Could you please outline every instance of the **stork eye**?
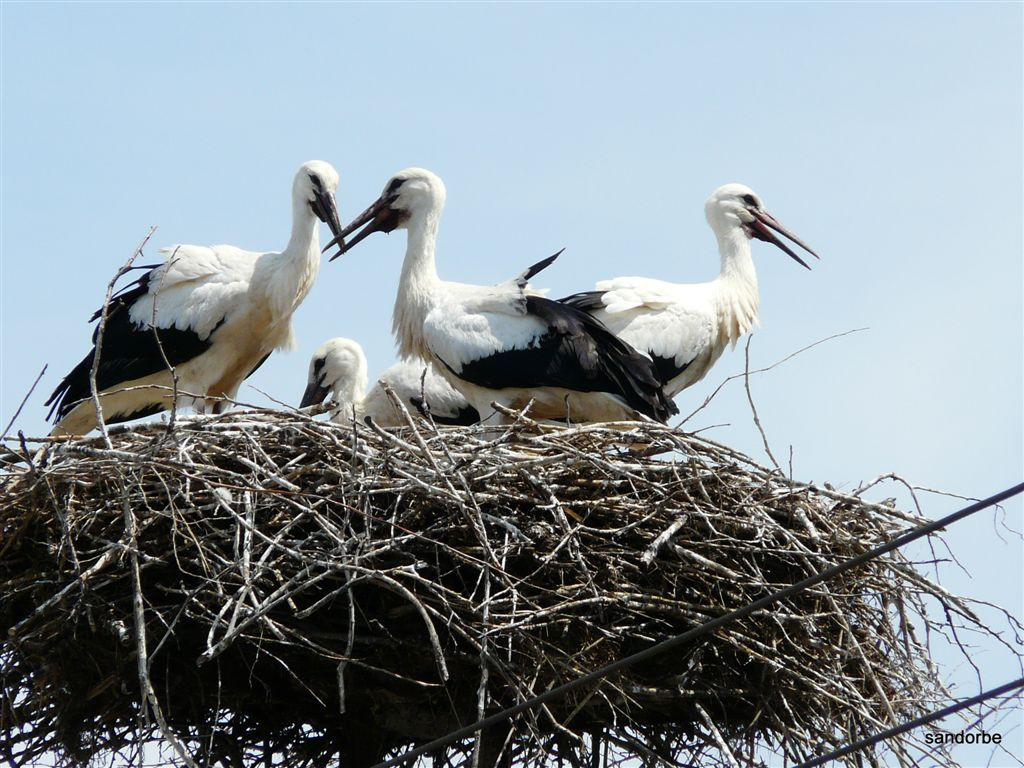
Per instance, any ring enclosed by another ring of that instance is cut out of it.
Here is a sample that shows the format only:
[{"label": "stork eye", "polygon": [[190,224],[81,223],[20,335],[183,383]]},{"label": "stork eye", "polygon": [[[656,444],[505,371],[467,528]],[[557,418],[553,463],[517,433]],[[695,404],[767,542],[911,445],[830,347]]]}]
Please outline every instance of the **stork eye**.
[{"label": "stork eye", "polygon": [[391,180],[385,191],[385,196],[389,196],[396,195],[399,189],[406,180],[407,179],[397,178]]},{"label": "stork eye", "polygon": [[758,208],[759,204],[756,198],[753,194],[745,194],[741,198],[746,205],[756,208]]},{"label": "stork eye", "polygon": [[323,185],[321,179],[316,175],[312,173],[308,175],[314,187],[318,191],[322,191]]}]

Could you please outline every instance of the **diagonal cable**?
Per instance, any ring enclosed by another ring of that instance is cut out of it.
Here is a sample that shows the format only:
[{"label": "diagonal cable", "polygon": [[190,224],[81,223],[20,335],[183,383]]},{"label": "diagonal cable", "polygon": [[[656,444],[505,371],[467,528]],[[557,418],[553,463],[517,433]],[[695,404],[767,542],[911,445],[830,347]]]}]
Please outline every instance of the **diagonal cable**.
[{"label": "diagonal cable", "polygon": [[618,660],[585,675],[550,689],[532,698],[413,749],[392,759],[376,764],[371,768],[390,768],[407,762],[509,719],[536,706],[562,697],[573,690],[601,680],[615,672],[628,668],[706,635],[726,624],[743,618],[755,612],[788,598],[939,530],[953,523],[1024,492],[1024,483],[1020,483],[940,519],[911,529],[885,543],[733,611],[710,620],[694,628],[660,642],[644,650]]},{"label": "diagonal cable", "polygon": [[799,764],[793,768],[813,768],[868,747],[897,735],[942,718],[966,708],[1011,691],[1024,688],[1024,677],[967,699],[956,702],[944,708],[848,745],[827,754]]}]

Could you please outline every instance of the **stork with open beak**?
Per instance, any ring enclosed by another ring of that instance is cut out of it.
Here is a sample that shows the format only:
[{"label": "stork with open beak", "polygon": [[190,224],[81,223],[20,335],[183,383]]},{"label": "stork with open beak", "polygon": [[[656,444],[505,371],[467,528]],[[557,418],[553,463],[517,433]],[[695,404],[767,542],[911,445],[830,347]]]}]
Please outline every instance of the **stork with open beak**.
[{"label": "stork with open beak", "polygon": [[779,235],[784,236],[817,259],[817,254],[766,211],[760,198],[749,188],[740,184],[727,184],[714,191],[705,204],[706,218],[718,241],[721,263],[720,275],[710,282],[691,284],[673,283],[646,277],[621,277],[597,282],[595,290],[571,295],[560,301],[589,313],[634,347],[650,356],[667,395],[672,397],[703,378],[729,345],[733,346],[756,322],[759,300],[757,278],[751,252],[751,238],[772,243],[805,268],[810,267]]},{"label": "stork with open beak", "polygon": [[576,422],[632,420],[639,414],[664,422],[676,409],[662,391],[650,360],[619,339],[582,310],[543,297],[528,288],[528,280],[554,260],[551,256],[513,279],[490,287],[440,280],[435,265],[436,237],[446,198],[445,186],[438,176],[420,168],[409,168],[394,175],[386,184],[382,195],[336,237],[342,254],[372,233],[406,229],[407,245],[393,316],[393,328],[401,356],[426,359],[487,419],[492,412],[492,401],[516,410],[532,402],[532,418]]}]

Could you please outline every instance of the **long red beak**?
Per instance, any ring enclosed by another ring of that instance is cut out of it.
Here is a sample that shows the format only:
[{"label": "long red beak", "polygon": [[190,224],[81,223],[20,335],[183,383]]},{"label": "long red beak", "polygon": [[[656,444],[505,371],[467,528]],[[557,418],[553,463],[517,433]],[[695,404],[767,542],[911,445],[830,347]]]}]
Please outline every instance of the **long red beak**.
[{"label": "long red beak", "polygon": [[[402,212],[391,209],[390,205],[395,199],[394,195],[380,197],[351,222],[333,239],[323,248],[323,253],[338,244],[340,250],[329,259],[332,261],[349,250],[369,235],[378,231],[389,232],[395,229],[401,222]],[[353,237],[346,241],[347,237],[364,225],[367,225]]]},{"label": "long red beak", "polygon": [[772,216],[766,212],[753,209],[748,209],[755,219],[748,226],[752,235],[761,240],[774,244],[805,268],[810,269],[809,265],[784,242],[775,235],[775,231],[784,236],[819,260],[821,258],[800,239],[786,228]]}]

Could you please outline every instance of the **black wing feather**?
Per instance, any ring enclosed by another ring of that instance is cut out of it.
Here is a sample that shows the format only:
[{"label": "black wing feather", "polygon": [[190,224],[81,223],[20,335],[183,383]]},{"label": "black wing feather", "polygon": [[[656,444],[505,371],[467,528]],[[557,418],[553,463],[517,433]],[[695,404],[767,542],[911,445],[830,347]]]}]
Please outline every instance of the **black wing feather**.
[{"label": "black wing feather", "polygon": [[664,386],[673,379],[685,371],[693,361],[692,359],[681,365],[677,364],[674,357],[667,358],[651,354],[657,376]]},{"label": "black wing feather", "polygon": [[[647,350],[643,350],[650,356],[653,361],[656,374],[662,385],[666,385],[674,378],[682,373],[692,363],[692,359],[680,365],[675,362],[675,358],[665,358],[654,354]],[[588,291],[569,295],[558,301],[588,313],[605,308],[602,298],[605,292],[599,291]]]},{"label": "black wing feather", "polygon": [[471,405],[467,405],[459,409],[454,416],[447,416],[439,415],[430,410],[421,397],[415,396],[409,398],[411,403],[425,417],[431,416],[436,424],[455,426],[469,426],[474,425],[480,422],[480,416],[478,411]]},{"label": "black wing feather", "polygon": [[570,295],[558,300],[559,302],[587,312],[604,308],[601,298],[605,293],[601,291],[587,291]]},{"label": "black wing feather", "polygon": [[538,296],[525,296],[527,313],[539,317],[549,329],[530,348],[507,350],[465,364],[456,376],[473,384],[492,389],[508,387],[527,388],[550,386],[585,392],[606,392],[619,395],[636,411],[663,422],[678,411],[673,402],[665,396],[657,377],[652,361],[615,336],[599,321],[575,307]]},{"label": "black wing feather", "polygon": [[434,421],[439,424],[454,426],[469,426],[474,425],[480,422],[480,413],[473,407],[468,405],[459,409],[455,416],[443,416],[433,415]]},{"label": "black wing feather", "polygon": [[520,289],[525,288],[529,281],[531,279],[549,266],[566,250],[563,248],[554,254],[530,266],[520,275],[516,279],[516,284]]},{"label": "black wing feather", "polygon": [[[212,333],[203,340],[194,331],[171,328],[154,330],[151,326],[134,324],[129,317],[130,307],[147,292],[151,272],[121,289],[110,301],[108,310],[96,383],[99,391],[156,373],[191,360],[209,349],[212,343]],[[59,422],[79,403],[91,395],[89,378],[95,357],[99,326],[93,333],[93,348],[57,386],[44,405],[52,405],[48,418]],[[114,423],[163,411],[163,406],[153,406],[131,414],[113,414],[105,421]],[[98,319],[102,313],[102,308],[93,314],[92,321]]]}]

